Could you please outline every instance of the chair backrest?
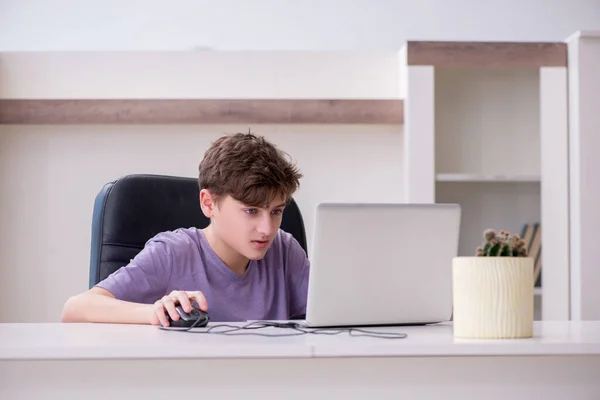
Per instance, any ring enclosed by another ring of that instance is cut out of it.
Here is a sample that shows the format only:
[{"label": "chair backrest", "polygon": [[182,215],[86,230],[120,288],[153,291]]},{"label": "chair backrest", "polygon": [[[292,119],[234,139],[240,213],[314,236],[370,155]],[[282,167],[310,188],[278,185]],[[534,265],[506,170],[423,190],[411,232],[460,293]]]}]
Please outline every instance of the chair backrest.
[{"label": "chair backrest", "polygon": [[[92,287],[129,262],[144,246],[147,241],[160,232],[188,227],[204,228],[211,222],[200,210],[198,182],[195,178],[142,174],[126,175],[106,184],[96,196],[93,209],[90,260],[89,288]],[[306,236],[302,215],[295,201],[292,198],[283,215],[281,229],[293,235],[305,251],[307,251]]]}]

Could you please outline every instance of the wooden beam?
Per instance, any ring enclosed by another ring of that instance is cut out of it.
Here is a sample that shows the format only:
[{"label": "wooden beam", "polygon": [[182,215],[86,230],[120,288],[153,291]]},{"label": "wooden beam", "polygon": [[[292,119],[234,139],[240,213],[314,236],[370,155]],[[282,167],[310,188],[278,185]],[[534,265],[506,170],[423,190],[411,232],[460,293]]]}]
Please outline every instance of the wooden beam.
[{"label": "wooden beam", "polygon": [[464,67],[519,68],[563,67],[567,65],[567,52],[566,43],[558,42],[459,42],[431,41],[408,41],[407,46],[407,65],[430,65],[438,67]]},{"label": "wooden beam", "polygon": [[311,124],[403,124],[403,101],[399,99],[381,100],[362,99],[358,100],[296,99],[258,99],[238,100],[216,99],[71,99],[67,100],[17,99],[0,99],[0,124],[221,124],[238,123]]}]

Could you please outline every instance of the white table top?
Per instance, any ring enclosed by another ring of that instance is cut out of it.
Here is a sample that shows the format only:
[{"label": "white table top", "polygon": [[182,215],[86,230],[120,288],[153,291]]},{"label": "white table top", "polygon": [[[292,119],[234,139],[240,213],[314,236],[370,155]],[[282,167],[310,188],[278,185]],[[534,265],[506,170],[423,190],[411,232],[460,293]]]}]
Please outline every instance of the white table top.
[{"label": "white table top", "polygon": [[[153,326],[131,325],[39,323],[0,323],[0,360],[33,359],[120,359],[181,358],[262,358],[285,357],[307,358],[316,357],[386,356],[409,357],[444,356],[527,355],[600,355],[600,321],[579,322],[535,322],[535,338],[506,340],[471,340],[454,338],[451,324],[386,328],[364,328],[373,331],[407,333],[407,337],[403,339],[387,339],[349,336],[347,332],[332,336],[311,334],[300,336],[272,337],[199,334],[188,332],[165,331]],[[250,332],[292,334],[294,330],[271,328],[266,328]]]}]

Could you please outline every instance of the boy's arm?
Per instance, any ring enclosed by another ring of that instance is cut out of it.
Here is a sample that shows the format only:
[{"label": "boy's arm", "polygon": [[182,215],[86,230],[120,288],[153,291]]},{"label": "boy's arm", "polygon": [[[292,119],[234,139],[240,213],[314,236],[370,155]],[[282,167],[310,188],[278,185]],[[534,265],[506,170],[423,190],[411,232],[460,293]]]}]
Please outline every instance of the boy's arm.
[{"label": "boy's arm", "polygon": [[97,322],[120,323],[139,323],[148,324],[157,322],[154,302],[162,298],[166,293],[173,262],[174,253],[171,248],[170,238],[163,239],[156,237],[149,241],[146,245],[127,266],[121,268],[91,289],[68,299],[64,306],[61,321],[66,322]]},{"label": "boy's arm", "polygon": [[100,287],[95,287],[90,290],[72,297],[68,299],[64,306],[61,321],[64,322],[94,322],[117,323],[148,324],[156,324],[157,319],[153,304],[144,304],[124,301],[115,298],[113,294],[107,290]]}]

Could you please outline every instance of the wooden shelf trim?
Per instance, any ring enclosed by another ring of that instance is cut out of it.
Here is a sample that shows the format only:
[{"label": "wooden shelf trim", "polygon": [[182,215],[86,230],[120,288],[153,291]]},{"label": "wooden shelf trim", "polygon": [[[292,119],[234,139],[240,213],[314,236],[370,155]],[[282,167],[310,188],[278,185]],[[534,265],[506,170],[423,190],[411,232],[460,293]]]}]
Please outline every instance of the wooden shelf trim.
[{"label": "wooden shelf trim", "polygon": [[520,68],[563,67],[567,67],[567,47],[565,42],[461,42],[439,41],[410,41],[406,43],[407,65],[431,65],[441,67],[463,67]]},{"label": "wooden shelf trim", "polygon": [[241,123],[304,124],[402,124],[404,119],[403,99],[359,99],[339,100],[317,99],[237,99],[233,100],[223,99],[70,99],[66,100],[54,99],[50,100],[36,99],[0,99],[0,124],[218,124]]}]

